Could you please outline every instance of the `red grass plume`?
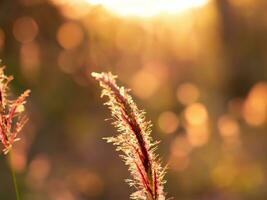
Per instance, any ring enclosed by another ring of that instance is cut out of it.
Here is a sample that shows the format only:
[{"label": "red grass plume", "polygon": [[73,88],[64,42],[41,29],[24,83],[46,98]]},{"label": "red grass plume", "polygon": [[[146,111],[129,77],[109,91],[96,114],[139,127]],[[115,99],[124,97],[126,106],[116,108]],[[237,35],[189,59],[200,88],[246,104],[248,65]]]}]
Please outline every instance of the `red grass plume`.
[{"label": "red grass plume", "polygon": [[138,190],[131,195],[131,199],[146,200],[165,200],[165,195],[163,191],[163,186],[165,182],[163,179],[165,171],[161,166],[158,158],[155,154],[156,146],[159,142],[153,142],[151,135],[151,122],[145,121],[145,111],[139,110],[129,94],[129,90],[117,85],[115,79],[117,77],[109,73],[92,73],[92,76],[99,82],[101,87],[103,88],[101,97],[106,96],[110,99],[105,103],[111,111],[112,116],[114,120],[113,124],[117,129],[119,133],[118,136],[106,138],[108,143],[110,142],[117,146],[116,150],[124,152],[121,156],[128,167],[132,176],[132,180],[127,180],[131,186],[133,186]]},{"label": "red grass plume", "polygon": [[26,117],[21,114],[24,110],[24,104],[26,103],[25,98],[29,95],[30,91],[31,90],[27,90],[18,97],[17,99],[13,100],[9,100],[8,97],[9,84],[12,79],[13,81],[13,76],[6,76],[4,73],[4,67],[0,68],[0,140],[3,146],[3,150],[4,154],[7,154],[10,150],[15,142],[19,140],[18,135],[18,134],[21,130],[27,121]]}]

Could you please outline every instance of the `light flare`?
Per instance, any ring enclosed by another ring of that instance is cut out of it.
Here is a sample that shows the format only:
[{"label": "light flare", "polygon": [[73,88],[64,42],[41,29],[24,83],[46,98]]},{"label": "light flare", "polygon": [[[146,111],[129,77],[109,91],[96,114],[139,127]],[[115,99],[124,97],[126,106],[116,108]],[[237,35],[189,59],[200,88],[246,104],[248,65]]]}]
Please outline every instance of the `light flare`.
[{"label": "light flare", "polygon": [[163,0],[149,0],[145,1],[139,0],[123,0],[125,1],[117,0],[86,0],[89,4],[94,5],[100,5],[113,12],[122,16],[130,16],[149,17],[154,16],[160,14],[175,14],[194,8],[203,6],[208,3],[208,0],[185,0],[187,1],[179,0],[171,0],[167,1]]}]

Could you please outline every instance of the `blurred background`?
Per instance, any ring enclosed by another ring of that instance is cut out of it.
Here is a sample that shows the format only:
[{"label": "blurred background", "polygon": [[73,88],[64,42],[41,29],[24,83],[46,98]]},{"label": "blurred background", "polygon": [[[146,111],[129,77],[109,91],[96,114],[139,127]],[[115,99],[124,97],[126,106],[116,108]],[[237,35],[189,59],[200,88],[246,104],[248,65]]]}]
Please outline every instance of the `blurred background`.
[{"label": "blurred background", "polygon": [[[21,141],[15,145],[12,164],[17,173],[19,188],[23,200],[127,200],[132,191],[124,181],[130,175],[111,144],[107,144],[102,138],[116,134],[115,129],[105,119],[110,117],[108,110],[103,105],[98,84],[89,76],[92,71],[110,71],[119,76],[119,84],[132,89],[132,93],[139,107],[146,110],[147,116],[153,123],[153,137],[161,141],[158,151],[165,164],[169,164],[166,188],[169,197],[184,200],[267,200],[267,134],[267,0],[186,0],[158,1],[52,0],[0,0],[0,57],[8,75],[14,75],[15,79],[12,83],[12,93],[17,96],[28,87],[32,92],[27,104],[27,110],[30,121],[20,135]],[[2,153],[0,159],[0,199],[7,200],[15,199],[11,176],[5,157]]]}]

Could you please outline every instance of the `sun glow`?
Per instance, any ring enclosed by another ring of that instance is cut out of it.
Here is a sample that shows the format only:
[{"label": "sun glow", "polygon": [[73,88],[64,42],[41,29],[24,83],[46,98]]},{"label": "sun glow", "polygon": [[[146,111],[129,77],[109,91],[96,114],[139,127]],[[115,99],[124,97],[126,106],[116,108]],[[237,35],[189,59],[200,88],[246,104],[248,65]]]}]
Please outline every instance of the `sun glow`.
[{"label": "sun glow", "polygon": [[154,16],[160,14],[176,14],[180,12],[194,8],[203,6],[208,3],[208,0],[168,0],[170,1],[162,0],[145,0],[147,1],[141,0],[85,0],[89,3],[93,5],[98,5],[103,6],[112,12],[124,16],[132,16],[149,17]]}]

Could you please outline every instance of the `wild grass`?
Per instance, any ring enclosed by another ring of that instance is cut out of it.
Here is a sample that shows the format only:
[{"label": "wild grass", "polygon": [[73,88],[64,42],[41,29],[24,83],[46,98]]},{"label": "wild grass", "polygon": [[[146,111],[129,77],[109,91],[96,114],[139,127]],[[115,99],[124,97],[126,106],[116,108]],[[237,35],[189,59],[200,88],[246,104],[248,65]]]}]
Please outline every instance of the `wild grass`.
[{"label": "wild grass", "polygon": [[4,154],[7,154],[11,149],[14,143],[19,140],[18,135],[21,130],[28,120],[26,116],[22,114],[24,110],[24,105],[26,102],[26,98],[29,94],[31,90],[27,90],[21,94],[18,98],[14,100],[10,100],[8,95],[9,89],[9,83],[13,80],[13,76],[6,76],[4,73],[4,67],[0,68],[0,139],[2,144],[4,148],[3,149]]},{"label": "wild grass", "polygon": [[107,96],[109,100],[105,103],[109,108],[114,119],[113,124],[116,128],[119,134],[113,137],[104,138],[108,141],[106,142],[112,143],[116,146],[116,150],[122,152],[121,156],[128,168],[133,179],[126,180],[130,185],[136,188],[136,192],[131,195],[131,199],[146,200],[165,200],[164,186],[165,182],[164,179],[165,171],[160,164],[160,160],[155,153],[158,142],[154,142],[151,136],[151,122],[145,120],[145,112],[138,108],[129,94],[129,90],[116,84],[116,80],[117,76],[115,76],[110,73],[92,73],[92,76],[99,82],[101,87],[103,88],[101,97]]},{"label": "wild grass", "polygon": [[[28,121],[27,117],[23,113],[24,109],[24,105],[26,102],[26,98],[29,94],[31,90],[27,90],[23,93],[15,100],[10,100],[9,95],[9,83],[13,80],[13,76],[6,76],[4,73],[4,67],[1,67],[0,70],[0,140],[3,146],[3,150],[4,154],[9,154],[9,160],[11,160],[12,153],[10,152],[15,142],[19,140],[18,135],[23,127],[26,123]],[[16,200],[20,200],[16,177],[14,170],[10,163],[10,167],[16,196]]]}]

